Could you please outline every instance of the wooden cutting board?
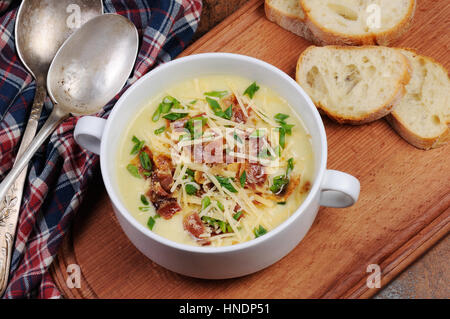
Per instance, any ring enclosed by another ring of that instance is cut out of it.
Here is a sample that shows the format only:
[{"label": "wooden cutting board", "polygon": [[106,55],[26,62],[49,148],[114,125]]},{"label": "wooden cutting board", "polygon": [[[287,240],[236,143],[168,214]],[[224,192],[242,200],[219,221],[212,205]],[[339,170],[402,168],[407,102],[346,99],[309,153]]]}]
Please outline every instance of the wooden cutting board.
[{"label": "wooden cutting board", "polygon": [[[450,232],[450,146],[430,151],[418,150],[401,139],[383,119],[360,127],[338,125],[324,118],[329,144],[329,168],[345,171],[357,177],[361,182],[361,194],[357,205],[346,209],[321,208],[315,223],[305,238],[290,254],[274,265],[258,273],[241,278],[217,281],[188,278],[163,269],[138,252],[125,236],[117,222],[100,179],[90,189],[90,194],[74,223],[72,232],[66,239],[52,269],[52,275],[64,295],[71,298],[368,298],[379,290],[367,288],[366,281],[370,273],[366,272],[368,265],[379,264],[382,271],[382,287],[441,238]],[[183,55],[205,52],[233,52],[251,56],[267,61],[294,77],[296,59],[309,43],[268,21],[264,16],[263,1],[250,0],[247,4],[187,49]],[[415,48],[421,53],[435,58],[448,68],[450,64],[449,48],[450,4],[448,0],[419,0],[414,26],[396,46]],[[81,288],[69,289],[66,284],[68,264],[80,264],[82,275]]]}]

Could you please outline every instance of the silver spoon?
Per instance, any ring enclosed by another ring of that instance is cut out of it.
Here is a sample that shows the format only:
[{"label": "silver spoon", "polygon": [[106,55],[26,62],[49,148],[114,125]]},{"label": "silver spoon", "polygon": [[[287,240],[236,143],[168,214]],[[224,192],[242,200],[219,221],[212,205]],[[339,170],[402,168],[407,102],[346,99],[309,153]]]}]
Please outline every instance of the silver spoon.
[{"label": "silver spoon", "polygon": [[72,115],[84,115],[96,113],[120,91],[126,82],[133,68],[137,54],[139,41],[136,27],[125,17],[113,14],[106,14],[89,20],[63,44],[57,53],[50,67],[47,82],[49,94],[54,103],[52,112],[44,125],[12,169],[0,185],[0,198],[6,195],[8,190],[39,148],[63,120]]},{"label": "silver spoon", "polygon": [[67,40],[58,51],[50,67],[47,82],[49,94],[55,104],[49,117],[39,132],[13,168],[0,184],[0,198],[4,196],[11,185],[39,148],[63,120],[71,115],[86,115],[96,113],[119,92],[126,82],[133,68],[137,54],[138,46],[138,35],[136,27],[125,17],[114,14],[107,14],[94,18],[86,23]]},{"label": "silver spoon", "polygon": [[[78,28],[88,20],[103,13],[102,0],[24,0],[18,11],[15,26],[15,33],[16,49],[20,59],[36,81],[36,93],[26,128],[16,157],[16,161],[20,158],[36,134],[38,122],[47,92],[46,87],[47,74],[51,63],[57,51],[66,39]],[[26,169],[25,167],[9,190],[8,195],[0,198],[0,247],[5,248],[0,251],[0,297],[6,288],[9,271],[11,250],[16,228],[22,196],[23,187],[26,177]]]}]

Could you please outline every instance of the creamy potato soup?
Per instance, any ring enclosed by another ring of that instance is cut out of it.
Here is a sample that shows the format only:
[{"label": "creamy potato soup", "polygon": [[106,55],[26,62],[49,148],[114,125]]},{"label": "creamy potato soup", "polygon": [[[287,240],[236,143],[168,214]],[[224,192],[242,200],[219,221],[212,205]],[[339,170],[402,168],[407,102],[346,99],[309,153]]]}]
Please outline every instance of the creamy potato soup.
[{"label": "creamy potato soup", "polygon": [[310,137],[301,120],[282,97],[270,89],[249,79],[231,76],[209,76],[196,78],[177,84],[151,99],[130,122],[119,148],[117,166],[117,176],[122,200],[129,212],[143,225],[157,234],[179,243],[202,246],[224,246],[245,242],[264,235],[279,225],[295,212],[307,195],[311,186],[314,172],[314,159]]}]

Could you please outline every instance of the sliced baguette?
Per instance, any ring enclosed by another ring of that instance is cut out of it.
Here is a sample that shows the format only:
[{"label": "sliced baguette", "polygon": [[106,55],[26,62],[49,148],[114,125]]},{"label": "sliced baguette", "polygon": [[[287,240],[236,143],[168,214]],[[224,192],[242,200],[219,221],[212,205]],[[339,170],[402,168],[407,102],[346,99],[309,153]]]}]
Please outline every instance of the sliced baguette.
[{"label": "sliced baguette", "polygon": [[373,46],[351,47],[328,46],[322,47],[310,46],[299,57],[296,70],[296,80],[311,98],[317,107],[331,118],[340,123],[345,123],[357,125],[374,121],[385,116],[391,112],[394,105],[400,101],[405,92],[405,85],[410,81],[409,65],[406,57],[397,50],[385,47]]},{"label": "sliced baguette", "polygon": [[406,93],[400,102],[386,118],[399,135],[411,144],[420,149],[427,149],[436,148],[445,144],[450,140],[450,82],[447,70],[441,65],[429,57],[422,56],[411,50],[397,49],[407,57],[413,69],[411,81],[406,87]]},{"label": "sliced baguette", "polygon": [[310,41],[314,42],[315,39],[308,28],[305,23],[305,16],[300,4],[299,0],[265,0],[265,10],[266,16],[270,21],[274,22],[283,28],[289,31]]},{"label": "sliced baguette", "polygon": [[342,45],[389,45],[404,34],[409,28],[412,22],[416,6],[416,0],[299,0],[304,14],[303,22],[309,29],[315,39],[315,43]]}]

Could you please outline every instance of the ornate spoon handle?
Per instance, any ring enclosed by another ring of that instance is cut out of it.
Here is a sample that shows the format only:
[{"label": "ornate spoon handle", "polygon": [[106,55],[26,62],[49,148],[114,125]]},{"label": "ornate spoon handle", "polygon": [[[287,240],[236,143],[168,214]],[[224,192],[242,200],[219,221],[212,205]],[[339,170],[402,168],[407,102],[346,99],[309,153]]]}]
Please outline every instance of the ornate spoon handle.
[{"label": "ornate spoon handle", "polygon": [[[21,203],[24,183],[27,175],[26,167],[17,178],[12,186],[8,191],[5,197],[0,199],[0,296],[2,296],[7,286],[11,259],[12,250]],[[38,124],[46,94],[46,86],[38,83],[34,100],[30,115],[16,158],[16,163],[28,147],[36,134]]]}]

